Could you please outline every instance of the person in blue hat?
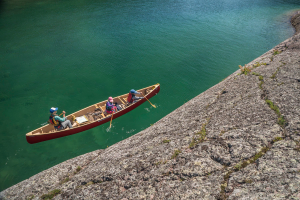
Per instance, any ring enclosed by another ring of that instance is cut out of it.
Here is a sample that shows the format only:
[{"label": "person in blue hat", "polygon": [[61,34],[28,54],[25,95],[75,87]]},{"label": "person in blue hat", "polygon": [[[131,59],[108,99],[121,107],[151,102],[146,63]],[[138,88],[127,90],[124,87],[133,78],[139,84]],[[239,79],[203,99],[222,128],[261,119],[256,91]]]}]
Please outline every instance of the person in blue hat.
[{"label": "person in blue hat", "polygon": [[128,96],[127,101],[127,102],[131,104],[131,103],[135,103],[137,100],[145,98],[143,97],[136,97],[136,94],[141,94],[141,93],[136,91],[133,89],[131,89]]},{"label": "person in blue hat", "polygon": [[49,118],[49,122],[54,125],[55,129],[60,130],[67,128],[65,127],[73,128],[72,124],[71,123],[69,119],[68,121],[66,117],[65,116],[65,111],[62,112],[63,116],[63,118],[59,117],[57,114],[57,112],[58,108],[53,107],[49,109],[51,114]]}]

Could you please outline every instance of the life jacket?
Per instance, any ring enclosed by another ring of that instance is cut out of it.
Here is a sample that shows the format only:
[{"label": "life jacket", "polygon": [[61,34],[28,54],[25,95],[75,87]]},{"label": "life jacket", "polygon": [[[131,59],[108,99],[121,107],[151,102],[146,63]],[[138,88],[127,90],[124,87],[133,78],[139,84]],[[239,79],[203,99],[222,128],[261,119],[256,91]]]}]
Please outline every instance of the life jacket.
[{"label": "life jacket", "polygon": [[127,99],[127,102],[131,103],[135,100],[133,100],[133,96],[130,92]]},{"label": "life jacket", "polygon": [[106,104],[106,110],[108,111],[112,111],[112,109],[114,105],[112,104],[113,105],[108,104],[110,103],[109,100]]},{"label": "life jacket", "polygon": [[61,125],[61,122],[60,121],[56,121],[54,117],[56,116],[50,115],[49,120],[49,122],[53,125],[55,125],[53,126],[57,129],[59,129]]}]

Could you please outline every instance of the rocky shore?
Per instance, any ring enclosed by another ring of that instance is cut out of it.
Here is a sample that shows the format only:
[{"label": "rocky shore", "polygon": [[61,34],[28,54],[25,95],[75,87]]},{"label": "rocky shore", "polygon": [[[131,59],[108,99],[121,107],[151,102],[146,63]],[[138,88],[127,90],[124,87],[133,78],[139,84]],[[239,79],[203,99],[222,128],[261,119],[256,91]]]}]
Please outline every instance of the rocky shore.
[{"label": "rocky shore", "polygon": [[300,11],[292,17],[291,22],[297,32],[293,36],[238,70],[223,81],[202,93],[143,131],[104,150],[99,150],[71,159],[42,172],[5,190],[0,193],[0,199],[114,199],[118,200],[141,199],[300,199],[300,21]]}]

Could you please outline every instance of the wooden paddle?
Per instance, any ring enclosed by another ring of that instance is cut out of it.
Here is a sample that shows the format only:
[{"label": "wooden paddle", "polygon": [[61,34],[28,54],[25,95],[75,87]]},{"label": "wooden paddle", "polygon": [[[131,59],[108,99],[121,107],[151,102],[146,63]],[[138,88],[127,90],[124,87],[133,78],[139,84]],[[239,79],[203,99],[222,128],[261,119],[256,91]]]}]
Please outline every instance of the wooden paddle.
[{"label": "wooden paddle", "polygon": [[111,127],[113,116],[114,111],[112,111],[112,114],[110,124],[110,129]]},{"label": "wooden paddle", "polygon": [[146,100],[155,108],[157,107],[151,103],[143,94],[142,91],[141,93]]}]

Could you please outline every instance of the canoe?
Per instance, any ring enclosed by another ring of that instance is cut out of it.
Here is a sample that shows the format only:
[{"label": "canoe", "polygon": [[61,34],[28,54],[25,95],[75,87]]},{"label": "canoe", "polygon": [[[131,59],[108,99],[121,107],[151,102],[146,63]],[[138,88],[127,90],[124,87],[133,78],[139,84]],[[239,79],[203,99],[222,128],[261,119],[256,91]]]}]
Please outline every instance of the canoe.
[{"label": "canoe", "polygon": [[[74,122],[75,126],[72,128],[68,128],[58,131],[54,127],[52,124],[49,124],[41,127],[26,134],[26,139],[28,143],[32,144],[49,140],[67,136],[74,134],[96,127],[105,123],[110,122],[111,118],[111,114],[105,113],[105,109],[107,100],[97,103],[66,116],[67,119],[71,121],[72,125]],[[117,103],[121,109],[113,114],[113,120],[121,116],[134,109],[155,95],[160,91],[160,84],[156,84],[139,90],[136,90],[142,94],[135,95],[141,97],[144,95],[146,98],[141,99],[134,103],[128,105],[127,101],[128,93],[114,98],[114,103]],[[81,119],[86,119],[81,122],[80,124]]]}]

